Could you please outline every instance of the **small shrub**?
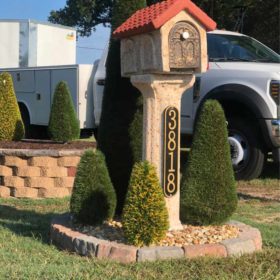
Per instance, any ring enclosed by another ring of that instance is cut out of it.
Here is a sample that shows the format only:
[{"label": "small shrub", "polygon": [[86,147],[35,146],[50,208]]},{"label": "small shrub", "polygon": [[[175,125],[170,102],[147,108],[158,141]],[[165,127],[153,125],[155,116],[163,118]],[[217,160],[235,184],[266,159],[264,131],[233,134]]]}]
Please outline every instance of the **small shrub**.
[{"label": "small shrub", "polygon": [[74,186],[70,202],[70,208],[71,212],[80,223],[92,225],[99,224],[106,220],[111,219],[114,215],[116,204],[116,196],[108,172],[103,154],[99,151],[87,150],[83,155],[78,166],[77,174],[75,179]]},{"label": "small shrub", "polygon": [[235,210],[237,205],[237,197],[235,180],[231,160],[225,116],[221,106],[216,100],[208,100],[203,106],[197,125],[187,167],[183,175],[181,186],[181,203],[180,212],[182,221],[188,223],[201,225],[216,224],[220,224],[229,218]]},{"label": "small shrub", "polygon": [[79,122],[77,118],[73,103],[68,86],[67,86],[66,82],[62,81],[56,87],[53,99],[50,116],[48,129],[50,138],[53,140],[67,142],[76,139],[78,139],[80,135],[80,131]]},{"label": "small shrub", "polygon": [[21,116],[16,97],[14,90],[13,82],[12,78],[10,74],[6,72],[0,74],[0,140],[13,140],[17,141],[23,138],[25,133],[24,126]]},{"label": "small shrub", "polygon": [[162,190],[156,173],[156,169],[149,162],[145,161],[143,162],[136,163],[133,169],[124,208],[123,216],[122,220],[123,224],[124,233],[129,243],[137,246],[148,245],[159,242],[164,236],[168,228],[168,215]]}]

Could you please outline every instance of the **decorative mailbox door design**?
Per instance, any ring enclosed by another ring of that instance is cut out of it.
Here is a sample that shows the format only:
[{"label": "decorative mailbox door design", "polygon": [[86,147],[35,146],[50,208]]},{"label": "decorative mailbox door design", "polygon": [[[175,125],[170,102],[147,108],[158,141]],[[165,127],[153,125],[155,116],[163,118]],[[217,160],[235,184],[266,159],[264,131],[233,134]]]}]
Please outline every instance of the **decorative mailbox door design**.
[{"label": "decorative mailbox door design", "polygon": [[178,190],[178,175],[179,143],[179,112],[177,108],[173,107],[167,107],[164,112],[164,148],[163,171],[163,187],[165,196],[168,197],[174,196]]},{"label": "decorative mailbox door design", "polygon": [[170,65],[170,70],[177,71],[199,67],[200,57],[200,38],[199,33],[196,28],[187,22],[178,22],[171,30],[169,36]]}]

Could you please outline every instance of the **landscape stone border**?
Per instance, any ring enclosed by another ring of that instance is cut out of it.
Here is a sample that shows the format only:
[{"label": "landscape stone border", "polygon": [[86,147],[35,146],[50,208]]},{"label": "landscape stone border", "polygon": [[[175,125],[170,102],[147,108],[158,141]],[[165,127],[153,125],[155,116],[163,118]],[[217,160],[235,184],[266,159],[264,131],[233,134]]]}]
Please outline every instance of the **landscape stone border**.
[{"label": "landscape stone border", "polygon": [[82,256],[93,257],[100,259],[108,259],[120,262],[121,263],[127,263],[173,259],[192,258],[204,256],[218,257],[239,256],[245,254],[249,254],[262,249],[262,239],[260,231],[257,229],[240,222],[232,221],[228,223],[239,228],[239,236],[236,238],[228,239],[216,244],[192,245],[184,246],[180,247],[176,246],[171,246],[165,247],[161,246],[151,247],[144,247],[140,248],[136,247],[100,239],[75,231],[71,229],[71,218],[69,214],[64,214],[53,219],[51,223],[50,236],[51,243],[52,243],[61,249],[76,253]]}]

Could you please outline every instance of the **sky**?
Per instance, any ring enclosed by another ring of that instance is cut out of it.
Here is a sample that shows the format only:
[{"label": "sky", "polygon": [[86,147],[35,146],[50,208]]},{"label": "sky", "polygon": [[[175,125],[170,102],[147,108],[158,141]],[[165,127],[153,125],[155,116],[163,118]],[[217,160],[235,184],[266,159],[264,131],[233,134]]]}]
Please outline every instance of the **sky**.
[{"label": "sky", "polygon": [[[51,10],[57,10],[64,7],[66,3],[66,0],[4,0],[0,0],[0,19],[29,19],[41,21],[46,21],[46,23]],[[100,58],[107,42],[110,34],[110,29],[102,26],[98,26],[96,31],[89,37],[79,37],[77,44],[77,64],[92,64],[96,59]]]}]

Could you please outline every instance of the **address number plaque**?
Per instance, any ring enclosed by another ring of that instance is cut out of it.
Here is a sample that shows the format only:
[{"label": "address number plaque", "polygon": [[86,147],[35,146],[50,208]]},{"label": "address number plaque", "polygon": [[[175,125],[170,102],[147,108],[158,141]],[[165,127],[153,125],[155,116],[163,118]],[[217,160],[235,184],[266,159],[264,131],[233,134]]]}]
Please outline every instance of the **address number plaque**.
[{"label": "address number plaque", "polygon": [[167,107],[164,112],[164,148],[163,171],[163,187],[164,193],[166,197],[172,197],[177,193],[178,189],[178,160],[179,154],[178,156],[179,150],[179,122],[178,124],[179,116],[179,110],[175,107]]}]

